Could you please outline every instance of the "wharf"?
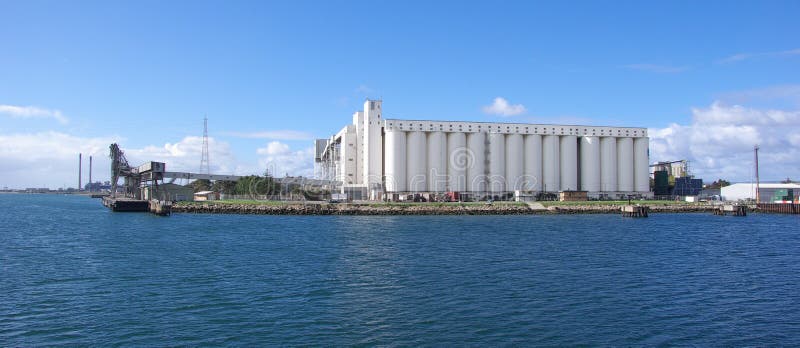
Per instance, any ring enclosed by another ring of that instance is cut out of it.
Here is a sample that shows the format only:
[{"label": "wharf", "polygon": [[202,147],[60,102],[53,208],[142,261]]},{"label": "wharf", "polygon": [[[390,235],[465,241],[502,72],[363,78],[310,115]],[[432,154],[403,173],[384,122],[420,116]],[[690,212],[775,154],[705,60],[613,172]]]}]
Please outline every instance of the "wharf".
[{"label": "wharf", "polygon": [[788,203],[758,203],[757,206],[758,211],[763,212],[771,213],[792,214],[800,214],[800,204]]},{"label": "wharf", "polygon": [[650,210],[648,206],[630,205],[626,205],[620,208],[623,217],[648,217],[649,211]]},{"label": "wharf", "polygon": [[115,212],[148,212],[150,208],[149,202],[145,200],[140,200],[123,197],[102,197],[102,204],[107,207],[111,210]]},{"label": "wharf", "polygon": [[736,205],[726,204],[724,205],[720,205],[715,208],[713,212],[714,215],[719,215],[724,216],[728,214],[731,214],[735,216],[747,216],[747,206],[743,205]]},{"label": "wharf", "polygon": [[107,196],[102,198],[103,205],[115,212],[150,212],[157,215],[165,216],[170,215],[172,206],[171,202],[152,200],[141,200],[124,197],[109,197]]}]

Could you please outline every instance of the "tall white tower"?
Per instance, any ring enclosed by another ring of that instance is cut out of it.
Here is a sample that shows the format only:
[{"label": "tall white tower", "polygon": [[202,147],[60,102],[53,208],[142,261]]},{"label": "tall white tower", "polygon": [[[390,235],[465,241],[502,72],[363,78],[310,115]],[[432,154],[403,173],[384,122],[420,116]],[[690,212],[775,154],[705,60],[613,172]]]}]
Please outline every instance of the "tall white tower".
[{"label": "tall white tower", "polygon": [[382,181],[382,137],[381,132],[382,114],[381,105],[382,101],[378,100],[367,100],[364,105],[363,130],[363,138],[364,144],[363,159],[362,163],[363,167],[362,173],[363,181],[369,191],[377,187]]}]

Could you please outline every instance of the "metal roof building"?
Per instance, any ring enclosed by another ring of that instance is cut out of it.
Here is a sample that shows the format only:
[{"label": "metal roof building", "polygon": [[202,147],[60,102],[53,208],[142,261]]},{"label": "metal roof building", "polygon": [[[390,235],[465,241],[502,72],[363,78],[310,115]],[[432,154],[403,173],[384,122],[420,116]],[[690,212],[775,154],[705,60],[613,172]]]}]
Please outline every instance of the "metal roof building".
[{"label": "metal roof building", "polygon": [[[720,194],[723,200],[729,201],[748,200],[755,200],[756,184],[754,183],[738,183],[723,187],[720,190]],[[789,190],[793,190],[793,196],[796,198],[800,192],[800,184],[796,184],[792,183],[788,184],[776,183],[761,183],[759,186],[759,192],[760,202],[773,202],[775,195]]]}]

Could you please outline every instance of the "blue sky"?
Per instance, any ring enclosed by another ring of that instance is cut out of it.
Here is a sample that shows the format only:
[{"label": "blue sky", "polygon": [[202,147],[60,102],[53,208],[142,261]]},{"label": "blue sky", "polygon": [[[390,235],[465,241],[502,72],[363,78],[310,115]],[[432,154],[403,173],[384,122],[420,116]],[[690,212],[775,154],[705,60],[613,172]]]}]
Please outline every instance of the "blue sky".
[{"label": "blue sky", "polygon": [[[163,159],[175,170],[198,170],[200,161],[197,137],[202,135],[202,117],[208,114],[213,170],[238,174],[261,173],[269,165],[277,171],[309,175],[312,167],[309,149],[313,137],[327,137],[342,128],[366,98],[383,98],[386,117],[401,118],[642,126],[652,128],[651,160],[691,159],[695,172],[710,181],[718,177],[748,181],[751,142],[764,143],[767,179],[800,178],[800,140],[786,134],[800,134],[800,1],[706,2],[470,2],[230,1],[226,2],[176,1],[1,1],[0,8],[0,159],[7,163],[0,171],[0,187],[73,186],[77,152],[91,153],[98,158],[94,178],[106,178],[107,141],[120,141],[132,160]],[[487,108],[498,97],[508,102],[509,110]]]}]

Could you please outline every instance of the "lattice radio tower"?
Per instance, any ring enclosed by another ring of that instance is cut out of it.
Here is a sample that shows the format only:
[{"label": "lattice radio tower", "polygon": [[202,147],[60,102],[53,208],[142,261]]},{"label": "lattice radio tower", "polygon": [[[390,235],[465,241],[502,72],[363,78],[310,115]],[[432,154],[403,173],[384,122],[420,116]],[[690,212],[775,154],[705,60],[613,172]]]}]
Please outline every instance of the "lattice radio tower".
[{"label": "lattice radio tower", "polygon": [[202,147],[202,155],[200,169],[200,173],[210,174],[209,153],[208,139],[207,118],[208,117],[204,116],[204,127]]}]

